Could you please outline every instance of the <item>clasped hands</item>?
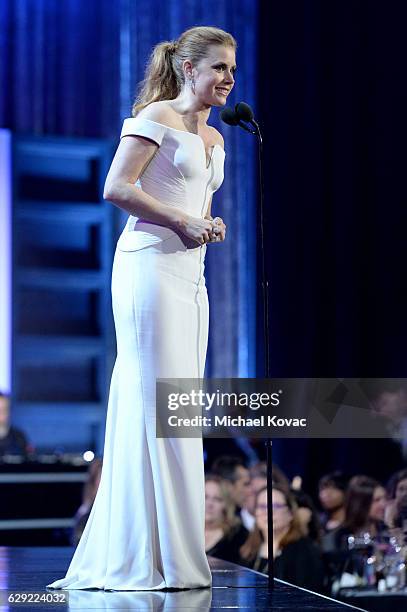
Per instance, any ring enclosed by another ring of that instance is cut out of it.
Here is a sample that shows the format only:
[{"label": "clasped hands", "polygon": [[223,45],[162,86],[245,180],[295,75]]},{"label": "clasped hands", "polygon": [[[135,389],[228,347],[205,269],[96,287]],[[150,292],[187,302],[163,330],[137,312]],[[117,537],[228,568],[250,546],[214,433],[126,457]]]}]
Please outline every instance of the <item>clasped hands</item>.
[{"label": "clasped hands", "polygon": [[208,233],[209,238],[209,242],[219,242],[225,240],[226,226],[221,217],[216,217],[210,220],[212,224],[212,229]]},{"label": "clasped hands", "polygon": [[182,233],[188,238],[202,245],[209,243],[220,242],[225,240],[226,226],[220,217],[211,218],[200,218],[189,216],[187,216],[182,225]]}]

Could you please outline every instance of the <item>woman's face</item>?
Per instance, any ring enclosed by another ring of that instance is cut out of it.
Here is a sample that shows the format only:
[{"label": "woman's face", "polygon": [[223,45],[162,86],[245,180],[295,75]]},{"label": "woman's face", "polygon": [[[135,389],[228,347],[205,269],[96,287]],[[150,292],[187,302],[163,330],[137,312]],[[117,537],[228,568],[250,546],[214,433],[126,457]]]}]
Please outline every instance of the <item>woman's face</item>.
[{"label": "woman's face", "polygon": [[396,488],[395,497],[398,502],[403,496],[407,494],[407,479],[402,479],[404,480],[399,481]]},{"label": "woman's face", "polygon": [[288,505],[285,497],[281,491],[273,489],[272,496],[273,494],[273,527],[274,531],[279,532],[286,531],[289,527],[292,521],[293,516],[291,511]]},{"label": "woman's face", "polygon": [[332,511],[337,509],[343,506],[345,496],[343,491],[333,486],[327,486],[322,488],[319,492],[319,496],[320,502],[324,510],[328,511]]},{"label": "woman's face", "polygon": [[195,95],[199,97],[203,103],[212,106],[225,106],[229,94],[234,85],[234,75],[236,68],[236,62],[235,51],[233,47],[220,45],[210,45],[208,48],[207,56],[198,62],[196,66],[192,68],[192,75],[195,81]]},{"label": "woman's face", "polygon": [[369,519],[377,521],[383,521],[385,512],[386,504],[386,493],[383,487],[380,486],[375,488],[370,508],[369,515]]},{"label": "woman's face", "polygon": [[225,504],[219,484],[213,481],[208,481],[205,485],[205,521],[211,523],[221,523],[224,515]]}]

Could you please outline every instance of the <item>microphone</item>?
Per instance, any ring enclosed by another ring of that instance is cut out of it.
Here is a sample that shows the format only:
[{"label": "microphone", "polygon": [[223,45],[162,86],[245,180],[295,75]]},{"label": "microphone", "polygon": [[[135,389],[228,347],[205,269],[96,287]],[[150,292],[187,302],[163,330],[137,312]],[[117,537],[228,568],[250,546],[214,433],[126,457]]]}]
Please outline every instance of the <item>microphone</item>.
[{"label": "microphone", "polygon": [[253,120],[254,116],[253,112],[251,108],[248,104],[244,102],[241,102],[236,104],[235,109],[235,114],[242,120],[251,123]]},{"label": "microphone", "polygon": [[[234,109],[227,107],[222,110],[220,114],[221,120],[227,124],[233,126],[237,126],[254,135],[261,137],[259,127],[256,121],[255,121],[253,112],[250,106],[244,102],[241,102],[236,104]],[[247,126],[245,123],[250,123],[255,128],[254,130]]]},{"label": "microphone", "polygon": [[238,125],[239,123],[239,118],[238,118],[236,113],[233,109],[226,107],[221,111],[220,116],[222,121],[229,125],[234,126]]}]

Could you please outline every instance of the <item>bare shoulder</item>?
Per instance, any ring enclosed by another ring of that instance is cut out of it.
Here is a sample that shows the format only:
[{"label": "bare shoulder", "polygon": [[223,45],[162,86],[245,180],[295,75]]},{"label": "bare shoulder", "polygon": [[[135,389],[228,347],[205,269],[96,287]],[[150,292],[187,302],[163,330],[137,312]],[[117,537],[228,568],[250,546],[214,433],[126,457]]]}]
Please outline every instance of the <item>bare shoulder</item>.
[{"label": "bare shoulder", "polygon": [[175,115],[174,111],[170,106],[167,101],[159,101],[151,103],[140,111],[138,117],[161,123],[169,127],[175,127]]},{"label": "bare shoulder", "polygon": [[211,130],[212,135],[214,139],[215,144],[219,144],[223,149],[224,147],[224,139],[222,135],[217,129],[212,126],[209,126]]}]

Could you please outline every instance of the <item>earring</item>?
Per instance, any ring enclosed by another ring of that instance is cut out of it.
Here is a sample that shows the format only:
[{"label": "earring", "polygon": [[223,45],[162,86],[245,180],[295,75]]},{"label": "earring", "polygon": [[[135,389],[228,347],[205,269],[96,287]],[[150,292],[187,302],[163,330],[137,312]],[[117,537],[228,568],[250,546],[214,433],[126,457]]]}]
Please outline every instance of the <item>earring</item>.
[{"label": "earring", "polygon": [[192,93],[195,94],[195,79],[194,79],[191,74],[188,79],[191,89]]}]

